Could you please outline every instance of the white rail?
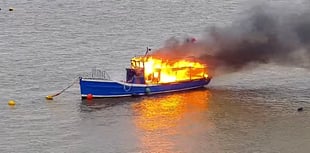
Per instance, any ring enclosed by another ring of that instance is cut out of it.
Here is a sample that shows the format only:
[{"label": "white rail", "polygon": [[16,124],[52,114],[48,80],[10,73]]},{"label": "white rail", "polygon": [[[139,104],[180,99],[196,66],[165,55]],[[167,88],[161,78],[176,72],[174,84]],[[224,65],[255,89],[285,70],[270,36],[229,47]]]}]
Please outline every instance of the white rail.
[{"label": "white rail", "polygon": [[111,78],[109,74],[104,70],[96,69],[98,68],[93,68],[90,74],[90,79],[98,79],[107,80],[111,80]]}]

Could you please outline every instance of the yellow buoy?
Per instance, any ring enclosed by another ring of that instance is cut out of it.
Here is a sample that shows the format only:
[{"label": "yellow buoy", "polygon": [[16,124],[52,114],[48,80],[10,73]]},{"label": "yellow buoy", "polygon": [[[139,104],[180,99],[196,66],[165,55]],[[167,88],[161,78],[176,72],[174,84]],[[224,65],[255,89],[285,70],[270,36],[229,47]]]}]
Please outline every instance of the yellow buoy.
[{"label": "yellow buoy", "polygon": [[15,105],[15,101],[11,100],[8,102],[8,105],[13,106]]},{"label": "yellow buoy", "polygon": [[49,95],[45,97],[47,98],[45,99],[49,100],[53,100],[53,96]]}]

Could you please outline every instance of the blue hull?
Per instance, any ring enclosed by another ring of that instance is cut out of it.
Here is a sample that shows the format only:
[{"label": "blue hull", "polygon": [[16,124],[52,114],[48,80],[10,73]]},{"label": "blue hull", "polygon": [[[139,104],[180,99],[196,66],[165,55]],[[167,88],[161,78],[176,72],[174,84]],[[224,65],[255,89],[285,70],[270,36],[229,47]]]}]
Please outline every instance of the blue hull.
[{"label": "blue hull", "polygon": [[80,89],[82,98],[85,98],[88,94],[92,94],[93,96],[98,98],[101,97],[123,97],[130,96],[147,95],[163,93],[180,91],[187,90],[204,87],[206,85],[210,82],[210,78],[203,78],[198,80],[194,80],[175,83],[159,84],[152,85],[142,84],[136,84],[117,81],[105,80],[99,80],[93,79],[81,78],[80,81]]}]

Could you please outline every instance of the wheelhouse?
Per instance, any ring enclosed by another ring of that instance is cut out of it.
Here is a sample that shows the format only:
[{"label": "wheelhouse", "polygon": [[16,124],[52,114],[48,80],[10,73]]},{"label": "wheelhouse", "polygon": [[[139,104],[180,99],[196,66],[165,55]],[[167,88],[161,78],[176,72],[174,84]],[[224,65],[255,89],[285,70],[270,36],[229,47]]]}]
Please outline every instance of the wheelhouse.
[{"label": "wheelhouse", "polygon": [[157,58],[150,56],[139,56],[131,59],[131,64],[130,68],[126,68],[127,72],[126,82],[130,83],[143,84],[155,84],[168,83],[188,81],[200,79],[208,77],[207,71],[207,67],[196,60],[192,58],[185,59],[165,60]]}]

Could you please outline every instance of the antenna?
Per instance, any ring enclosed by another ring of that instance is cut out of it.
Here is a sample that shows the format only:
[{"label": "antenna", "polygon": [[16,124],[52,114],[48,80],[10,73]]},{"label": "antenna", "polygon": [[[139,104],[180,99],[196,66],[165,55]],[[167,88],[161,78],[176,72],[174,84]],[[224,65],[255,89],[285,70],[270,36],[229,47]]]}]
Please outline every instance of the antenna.
[{"label": "antenna", "polygon": [[151,52],[151,49],[147,47],[146,49],[147,49],[144,56],[146,56],[147,55],[150,50]]}]

